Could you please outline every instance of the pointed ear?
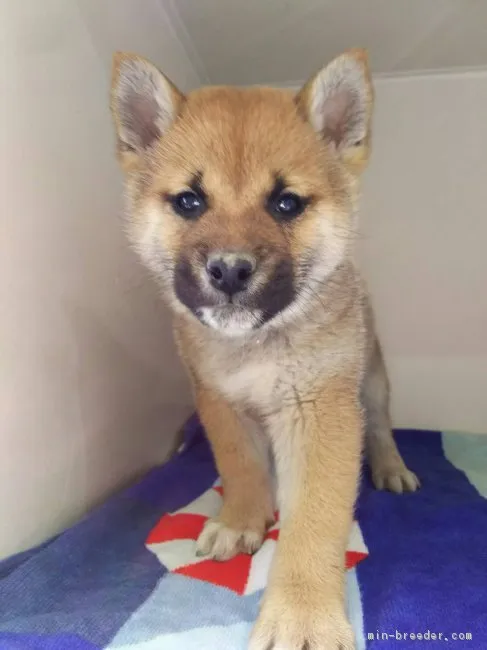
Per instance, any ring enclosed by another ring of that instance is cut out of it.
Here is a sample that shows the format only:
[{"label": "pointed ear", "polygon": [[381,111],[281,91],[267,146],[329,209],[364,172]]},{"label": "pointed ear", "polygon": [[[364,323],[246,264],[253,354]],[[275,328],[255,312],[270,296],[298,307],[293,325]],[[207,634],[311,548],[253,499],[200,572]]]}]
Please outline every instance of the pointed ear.
[{"label": "pointed ear", "polygon": [[355,174],[360,173],[367,163],[370,151],[371,119],[373,107],[374,95],[368,64],[368,59],[366,51],[358,49],[348,51],[338,57],[312,77],[298,94],[296,100],[299,108],[306,118],[325,141],[332,143],[345,164]]},{"label": "pointed ear", "polygon": [[123,167],[127,170],[137,164],[141,157],[164,133],[170,126],[176,117],[184,101],[184,97],[171,82],[151,63],[141,57],[127,53],[115,53],[113,61],[111,96],[111,108],[118,140],[118,153]]}]

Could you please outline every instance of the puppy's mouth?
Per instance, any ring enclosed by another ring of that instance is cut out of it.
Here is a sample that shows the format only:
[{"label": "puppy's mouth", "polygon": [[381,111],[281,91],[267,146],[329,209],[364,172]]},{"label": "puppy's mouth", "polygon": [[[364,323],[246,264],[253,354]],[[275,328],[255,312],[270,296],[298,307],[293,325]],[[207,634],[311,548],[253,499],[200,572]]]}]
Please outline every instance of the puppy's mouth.
[{"label": "puppy's mouth", "polygon": [[245,290],[229,295],[210,286],[201,273],[195,272],[188,263],[180,263],[175,270],[174,281],[174,289],[176,297],[202,324],[229,336],[239,336],[260,328],[289,306],[295,300],[294,278],[291,264],[285,261],[275,265],[271,273],[255,277]]},{"label": "puppy's mouth", "polygon": [[201,323],[211,328],[219,331],[229,336],[240,336],[259,328],[264,323],[262,312],[257,309],[251,309],[230,303],[224,305],[208,306],[202,306],[193,311],[195,315]]}]

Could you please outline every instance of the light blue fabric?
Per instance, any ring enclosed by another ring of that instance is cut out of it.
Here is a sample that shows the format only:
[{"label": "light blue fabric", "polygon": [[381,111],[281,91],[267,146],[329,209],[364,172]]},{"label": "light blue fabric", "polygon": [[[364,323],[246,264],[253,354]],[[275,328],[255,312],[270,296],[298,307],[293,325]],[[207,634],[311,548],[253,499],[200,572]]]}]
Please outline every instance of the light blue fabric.
[{"label": "light blue fabric", "polygon": [[446,458],[456,467],[465,473],[469,480],[483,497],[487,499],[487,436],[483,435],[470,434],[455,432],[443,432],[443,447]]}]

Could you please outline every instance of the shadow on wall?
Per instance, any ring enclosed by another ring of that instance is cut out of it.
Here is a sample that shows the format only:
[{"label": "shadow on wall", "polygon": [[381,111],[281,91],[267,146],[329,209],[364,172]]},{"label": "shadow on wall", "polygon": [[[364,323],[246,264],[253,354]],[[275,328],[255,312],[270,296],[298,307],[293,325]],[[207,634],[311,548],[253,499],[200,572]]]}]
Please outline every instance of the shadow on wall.
[{"label": "shadow on wall", "polygon": [[152,365],[136,356],[133,349],[126,346],[96,315],[82,306],[66,302],[65,306],[74,336],[77,355],[77,390],[79,397],[79,412],[81,425],[86,434],[82,440],[83,465],[79,479],[85,487],[85,498],[91,501],[94,497],[91,485],[94,477],[98,477],[97,493],[104,494],[119,482],[120,477],[129,477],[136,471],[164,460],[173,443],[174,435],[188,411],[188,402],[185,384],[180,381],[180,385],[175,384],[174,377],[164,374],[167,359],[156,359]]}]

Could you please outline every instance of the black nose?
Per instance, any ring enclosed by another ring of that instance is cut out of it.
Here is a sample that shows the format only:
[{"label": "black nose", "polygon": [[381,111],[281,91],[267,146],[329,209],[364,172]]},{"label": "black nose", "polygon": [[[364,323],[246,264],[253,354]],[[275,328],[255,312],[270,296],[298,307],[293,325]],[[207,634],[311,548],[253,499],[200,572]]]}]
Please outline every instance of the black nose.
[{"label": "black nose", "polygon": [[206,269],[212,286],[230,296],[246,289],[253,274],[255,265],[251,259],[237,256],[233,255],[220,255],[209,258]]}]

